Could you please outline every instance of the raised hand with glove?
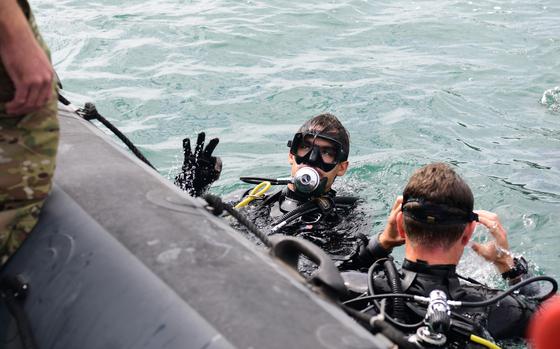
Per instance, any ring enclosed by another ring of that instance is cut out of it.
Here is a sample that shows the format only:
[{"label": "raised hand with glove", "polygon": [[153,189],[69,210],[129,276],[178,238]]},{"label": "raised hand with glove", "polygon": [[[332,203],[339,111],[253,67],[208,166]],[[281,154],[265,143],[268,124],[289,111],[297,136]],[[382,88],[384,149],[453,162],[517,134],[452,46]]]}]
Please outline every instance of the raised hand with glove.
[{"label": "raised hand with glove", "polygon": [[390,213],[384,231],[369,239],[363,234],[356,234],[357,239],[355,253],[346,264],[345,268],[349,269],[354,268],[358,269],[367,268],[376,260],[381,258],[385,258],[391,253],[393,248],[404,244],[405,240],[399,234],[397,230],[396,215],[400,212],[403,199],[401,195],[395,200]]},{"label": "raised hand with glove", "polygon": [[222,162],[219,157],[211,156],[219,142],[219,138],[214,138],[209,141],[208,145],[204,149],[205,133],[202,132],[198,134],[196,146],[193,153],[191,150],[190,139],[186,137],[183,141],[184,160],[180,172],[176,175],[174,183],[183,190],[196,197],[200,196],[207,190],[211,183],[219,179],[222,167]]}]

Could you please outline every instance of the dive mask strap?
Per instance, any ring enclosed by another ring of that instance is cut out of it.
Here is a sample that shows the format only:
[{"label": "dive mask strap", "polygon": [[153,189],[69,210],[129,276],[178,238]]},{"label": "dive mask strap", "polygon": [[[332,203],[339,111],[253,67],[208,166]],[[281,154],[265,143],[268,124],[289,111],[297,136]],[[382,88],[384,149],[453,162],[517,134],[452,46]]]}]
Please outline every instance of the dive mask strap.
[{"label": "dive mask strap", "polygon": [[[478,215],[472,211],[468,212],[465,210],[445,204],[434,203],[421,198],[413,198],[405,197],[401,205],[401,211],[405,215],[419,222],[434,224],[461,224],[468,223],[479,220]],[[410,203],[415,203],[416,205],[411,206]]]}]

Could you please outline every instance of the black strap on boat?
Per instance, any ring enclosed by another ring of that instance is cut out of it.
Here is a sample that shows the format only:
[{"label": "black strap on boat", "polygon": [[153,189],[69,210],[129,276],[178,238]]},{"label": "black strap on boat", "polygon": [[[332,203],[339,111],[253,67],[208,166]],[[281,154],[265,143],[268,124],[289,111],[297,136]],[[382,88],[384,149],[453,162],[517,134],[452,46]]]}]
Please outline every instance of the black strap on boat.
[{"label": "black strap on boat", "polygon": [[67,106],[71,104],[69,100],[65,98],[62,94],[58,93],[58,101]]},{"label": "black strap on boat", "polygon": [[[97,111],[96,107],[93,103],[87,102],[89,103],[85,103],[84,107],[78,110],[78,114],[88,121],[97,120],[101,123],[116,135],[130,150],[136,157],[146,164],[152,168],[157,171],[157,170],[147,159],[140,151],[120,130],[111,123]],[[58,99],[62,104],[67,105],[71,104],[59,91],[58,95]]]},{"label": "black strap on boat", "polygon": [[23,308],[22,302],[25,300],[28,290],[29,285],[24,281],[22,277],[18,275],[19,276],[7,276],[0,280],[0,296],[4,301],[17,326],[21,340],[23,348],[28,349],[37,349],[38,347],[35,341],[28,318]]},{"label": "black strap on boat", "polygon": [[101,123],[116,135],[130,150],[136,157],[152,168],[157,171],[157,170],[147,159],[133,143],[116,127],[107,120],[106,118],[99,114],[94,104],[89,102],[84,105],[84,107],[80,109],[80,114],[86,121],[97,120]]},{"label": "black strap on boat", "polygon": [[56,71],[54,71],[56,82],[58,89],[58,101],[64,105],[68,106],[69,104],[70,106],[71,102],[63,96],[60,92],[63,88],[63,86],[59,77]]},{"label": "black strap on boat", "polygon": [[84,119],[88,121],[94,120],[98,120],[100,122],[110,130],[131,150],[134,155],[146,164],[152,168],[157,171],[157,169],[150,163],[133,143],[117,128],[113,125],[105,118],[99,114],[94,104],[87,102],[81,110],[81,114]]},{"label": "black strap on boat", "polygon": [[230,204],[223,202],[220,197],[210,194],[205,194],[203,197],[207,202],[212,209],[212,213],[215,215],[219,215],[225,210],[246,227],[257,237],[262,241],[264,245],[270,248],[272,245],[272,243],[266,234],[259,229],[255,224],[237,210],[233,208]]}]

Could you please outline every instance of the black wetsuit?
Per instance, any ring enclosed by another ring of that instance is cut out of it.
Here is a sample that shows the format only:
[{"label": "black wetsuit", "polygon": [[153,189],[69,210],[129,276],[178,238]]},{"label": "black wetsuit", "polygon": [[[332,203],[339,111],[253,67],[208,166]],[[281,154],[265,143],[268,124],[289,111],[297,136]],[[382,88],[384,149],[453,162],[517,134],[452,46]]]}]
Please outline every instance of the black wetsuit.
[{"label": "black wetsuit", "polygon": [[[250,205],[243,209],[243,213],[261,229],[269,234],[281,234],[300,237],[310,241],[317,245],[327,252],[335,262],[340,265],[356,251],[356,233],[365,232],[369,227],[363,213],[356,209],[358,198],[337,196],[335,191],[331,190],[323,196],[324,202],[330,203],[326,206],[320,207],[312,200],[286,188],[267,196],[263,199],[253,201]],[[246,230],[234,222],[232,224],[241,231]],[[281,222],[286,222],[284,226],[278,227]]]},{"label": "black wetsuit", "polygon": [[[496,340],[524,337],[531,316],[537,309],[539,301],[529,298],[538,294],[540,290],[537,284],[530,284],[521,288],[518,293],[514,293],[491,305],[481,308],[466,308],[452,309],[456,316],[454,320],[457,325],[464,325],[472,328],[467,331],[483,337],[491,337]],[[401,285],[401,292],[428,297],[430,292],[437,289],[446,293],[448,300],[476,302],[492,298],[504,290],[491,288],[474,280],[462,277],[457,274],[455,265],[430,265],[422,261],[414,262],[405,259],[401,268],[396,274]],[[376,252],[371,255],[379,266],[374,273],[373,286],[376,294],[391,293],[395,290],[394,282],[382,266],[383,262],[390,252],[383,250],[374,239],[370,244],[369,250]],[[404,304],[404,311],[400,316],[408,323],[419,323],[424,317],[426,308],[412,302]],[[454,328],[458,331],[451,331],[451,340],[468,343],[467,339],[459,334],[458,328]],[[523,279],[530,277],[529,273],[523,275]],[[466,346],[457,344],[456,348],[462,348]]]},{"label": "black wetsuit", "polygon": [[[327,252],[341,270],[358,269],[364,270],[375,261],[389,256],[390,252],[383,249],[378,243],[377,237],[373,237],[367,245],[368,257],[364,258],[356,252],[359,232],[369,232],[368,220],[364,219],[363,213],[356,209],[358,199],[354,197],[336,197],[336,191],[332,190],[324,195],[337,202],[331,209],[324,211],[317,209],[302,215],[273,232],[300,237],[313,242]],[[454,320],[455,324],[465,326],[466,330],[487,338],[500,339],[522,337],[531,316],[538,306],[538,302],[524,297],[536,294],[534,287],[524,286],[519,293],[507,296],[498,303],[482,308],[469,308],[453,310],[458,315]],[[445,292],[449,300],[474,301],[482,301],[493,297],[503,291],[480,284],[462,281],[456,273],[454,265],[431,265],[405,260],[401,269],[398,273],[405,293],[426,296],[435,288]],[[281,222],[286,221],[286,216],[305,205],[311,206],[307,198],[285,188],[260,200],[256,200],[243,209],[245,214],[261,229],[268,233]],[[425,306],[418,306],[406,303],[405,320],[409,323],[418,323],[425,317]],[[375,276],[374,285],[375,293],[391,293],[392,290],[385,273],[381,272]],[[468,342],[462,336],[450,334],[450,341],[454,340]],[[476,348],[471,344],[459,344],[448,348]],[[246,231],[244,227],[233,223],[240,231]],[[304,272],[312,270],[299,266]]]}]

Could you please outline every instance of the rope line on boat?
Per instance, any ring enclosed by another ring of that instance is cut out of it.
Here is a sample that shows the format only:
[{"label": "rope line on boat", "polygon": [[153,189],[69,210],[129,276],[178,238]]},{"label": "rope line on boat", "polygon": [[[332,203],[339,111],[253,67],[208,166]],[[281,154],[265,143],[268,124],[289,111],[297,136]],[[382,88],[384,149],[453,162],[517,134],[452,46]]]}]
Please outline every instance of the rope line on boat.
[{"label": "rope line on boat", "polygon": [[266,234],[259,229],[255,224],[242,214],[238,211],[231,205],[222,201],[220,197],[210,194],[205,194],[203,197],[206,201],[213,209],[212,211],[214,215],[219,215],[225,210],[230,214],[242,224],[249,229],[249,231],[262,241],[264,245],[268,247],[272,247],[272,243]]},{"label": "rope line on boat", "polygon": [[58,95],[58,101],[67,106],[71,104],[71,102],[62,95],[59,92]]},{"label": "rope line on boat", "polygon": [[[157,170],[141,152],[121,131],[98,112],[95,105],[89,102],[85,103],[84,107],[77,110],[78,114],[87,121],[96,120],[103,124],[106,127],[122,141],[136,157],[146,164],[152,168],[157,171]],[[58,99],[62,104],[67,105],[71,104],[63,95],[59,93],[58,95]]]}]

